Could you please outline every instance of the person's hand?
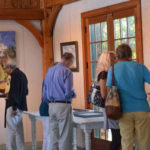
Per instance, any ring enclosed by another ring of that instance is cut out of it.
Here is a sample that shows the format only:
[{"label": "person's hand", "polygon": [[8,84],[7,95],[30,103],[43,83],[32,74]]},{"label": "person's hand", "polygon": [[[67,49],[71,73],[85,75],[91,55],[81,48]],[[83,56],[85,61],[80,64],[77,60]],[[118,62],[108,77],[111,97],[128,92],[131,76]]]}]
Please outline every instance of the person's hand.
[{"label": "person's hand", "polygon": [[16,116],[17,115],[17,111],[16,110],[14,111],[13,109],[12,114],[14,116]]}]

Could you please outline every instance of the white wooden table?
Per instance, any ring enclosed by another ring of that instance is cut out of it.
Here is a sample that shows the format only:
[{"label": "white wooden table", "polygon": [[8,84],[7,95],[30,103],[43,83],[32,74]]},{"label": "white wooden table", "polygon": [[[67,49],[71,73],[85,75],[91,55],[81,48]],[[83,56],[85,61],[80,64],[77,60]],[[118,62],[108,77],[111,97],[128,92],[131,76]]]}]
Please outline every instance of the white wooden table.
[{"label": "white wooden table", "polygon": [[[99,128],[97,129],[103,128],[103,122],[104,118],[103,117],[85,118],[77,117],[73,116],[73,122],[74,130],[73,134],[74,132],[73,139],[73,149],[76,150],[77,150],[76,129],[78,128],[83,130],[85,135],[85,149],[87,150],[91,150],[91,135],[92,129],[96,129]],[[41,117],[39,114],[39,112],[24,112],[24,114],[28,115],[31,121],[32,131],[32,150],[37,150],[36,139],[36,120],[41,120],[45,117]]]}]

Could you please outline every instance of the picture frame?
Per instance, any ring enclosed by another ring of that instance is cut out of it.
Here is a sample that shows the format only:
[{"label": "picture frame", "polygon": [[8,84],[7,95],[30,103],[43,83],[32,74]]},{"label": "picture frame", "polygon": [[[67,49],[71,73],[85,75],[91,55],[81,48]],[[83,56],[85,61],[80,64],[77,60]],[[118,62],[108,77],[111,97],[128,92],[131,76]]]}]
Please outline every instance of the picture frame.
[{"label": "picture frame", "polygon": [[9,60],[9,62],[13,61],[17,63],[16,60],[17,60],[16,43],[16,31],[0,31],[0,97],[2,98],[6,98],[6,93],[8,93],[10,88],[10,85],[11,77],[6,73],[5,68],[7,67],[7,63]]},{"label": "picture frame", "polygon": [[74,72],[79,72],[79,65],[78,50],[78,42],[76,41],[72,41],[70,42],[60,43],[61,51],[61,58],[63,54],[67,52],[72,53],[74,57],[74,61],[73,64],[70,69]]}]

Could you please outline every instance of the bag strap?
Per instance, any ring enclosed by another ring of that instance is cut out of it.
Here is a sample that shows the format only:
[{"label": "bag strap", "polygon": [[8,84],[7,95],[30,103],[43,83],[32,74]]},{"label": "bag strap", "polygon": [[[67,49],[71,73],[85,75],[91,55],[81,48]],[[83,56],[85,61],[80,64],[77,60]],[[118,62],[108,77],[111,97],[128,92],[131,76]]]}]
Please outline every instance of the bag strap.
[{"label": "bag strap", "polygon": [[116,86],[116,84],[117,86],[115,77],[114,72],[114,64],[112,67],[112,86]]},{"label": "bag strap", "polygon": [[98,75],[97,73],[94,81],[95,82],[99,82],[98,77],[100,73]]}]

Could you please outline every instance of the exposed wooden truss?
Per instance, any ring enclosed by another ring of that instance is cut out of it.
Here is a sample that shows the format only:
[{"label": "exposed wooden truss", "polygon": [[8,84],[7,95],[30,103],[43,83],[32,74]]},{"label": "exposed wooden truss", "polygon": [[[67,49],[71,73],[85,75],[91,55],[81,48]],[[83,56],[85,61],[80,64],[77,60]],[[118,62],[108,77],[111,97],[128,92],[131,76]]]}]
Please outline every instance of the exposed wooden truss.
[{"label": "exposed wooden truss", "polygon": [[17,20],[15,21],[27,28],[35,37],[39,43],[42,48],[44,47],[43,35],[42,34],[39,30],[38,32],[38,28],[37,30],[36,28],[30,21],[26,20]]},{"label": "exposed wooden truss", "polygon": [[17,8],[15,9],[20,8],[30,8],[34,9],[38,8],[39,9],[41,5],[42,1],[38,0],[0,0],[0,8]]}]

